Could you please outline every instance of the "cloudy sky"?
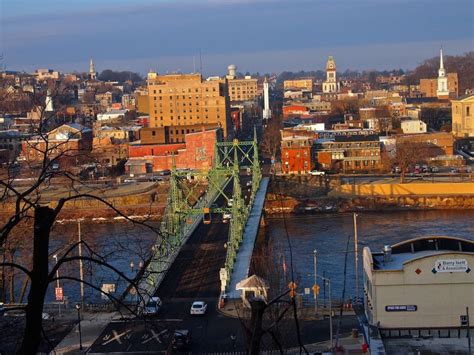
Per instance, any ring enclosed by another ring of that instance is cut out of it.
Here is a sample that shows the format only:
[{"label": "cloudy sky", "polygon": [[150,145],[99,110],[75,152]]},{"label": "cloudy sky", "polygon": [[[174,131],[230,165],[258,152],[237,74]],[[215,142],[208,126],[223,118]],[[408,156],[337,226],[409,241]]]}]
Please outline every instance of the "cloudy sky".
[{"label": "cloudy sky", "polygon": [[182,0],[0,0],[0,52],[8,69],[29,71],[45,67],[66,71],[87,71],[89,57],[94,59],[98,72],[104,69],[131,70],[145,73],[152,69],[162,73],[177,71],[189,72],[193,70],[193,56],[198,66],[201,50],[204,74],[223,74],[228,64],[233,63],[243,72],[280,72],[284,70],[322,70],[328,54],[335,56],[338,70],[353,69],[373,69],[412,68],[425,59],[436,56],[442,44],[447,54],[460,54],[474,49],[474,1],[468,0]]}]

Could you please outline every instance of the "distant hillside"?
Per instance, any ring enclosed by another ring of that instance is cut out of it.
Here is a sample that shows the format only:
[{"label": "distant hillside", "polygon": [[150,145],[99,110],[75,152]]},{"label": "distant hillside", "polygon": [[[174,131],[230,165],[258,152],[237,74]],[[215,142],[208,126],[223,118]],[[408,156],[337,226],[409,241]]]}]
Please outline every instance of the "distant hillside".
[{"label": "distant hillside", "polygon": [[[463,95],[466,89],[474,88],[474,51],[470,51],[463,55],[455,56],[444,56],[445,67],[447,72],[455,72],[458,74],[459,84],[459,94]],[[426,60],[409,74],[407,80],[411,84],[418,83],[421,78],[435,78],[438,76],[439,60],[439,56]]]}]

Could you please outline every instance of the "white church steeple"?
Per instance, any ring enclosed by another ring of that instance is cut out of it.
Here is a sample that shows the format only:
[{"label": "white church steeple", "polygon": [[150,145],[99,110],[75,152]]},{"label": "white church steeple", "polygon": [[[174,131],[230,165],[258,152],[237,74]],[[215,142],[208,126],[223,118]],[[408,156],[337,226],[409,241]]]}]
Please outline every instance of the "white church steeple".
[{"label": "white church steeple", "polygon": [[440,98],[449,98],[448,81],[448,79],[446,75],[446,71],[444,67],[443,54],[443,50],[441,46],[440,51],[440,64],[438,72],[437,87],[437,97]]}]

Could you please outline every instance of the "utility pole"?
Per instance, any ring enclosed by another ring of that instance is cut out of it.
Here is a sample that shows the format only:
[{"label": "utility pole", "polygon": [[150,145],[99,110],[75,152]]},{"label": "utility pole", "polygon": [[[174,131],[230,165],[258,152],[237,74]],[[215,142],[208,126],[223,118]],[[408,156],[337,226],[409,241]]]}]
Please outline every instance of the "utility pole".
[{"label": "utility pole", "polygon": [[327,281],[328,285],[329,297],[329,305],[330,319],[329,317],[330,323],[330,348],[332,351],[333,347],[333,330],[332,307],[332,301],[331,284],[331,280],[329,279],[324,280]]},{"label": "utility pole", "polygon": [[469,354],[472,354],[471,342],[470,331],[469,307],[466,307],[466,311],[467,325],[467,330],[468,344],[468,348]]},{"label": "utility pole", "polygon": [[359,292],[359,278],[358,257],[358,239],[357,220],[357,216],[359,216],[355,213],[353,213],[354,229],[354,242],[355,246],[354,250],[355,256],[355,273],[356,293],[355,291],[356,298],[356,302],[358,302]]},{"label": "utility pole", "polygon": [[81,221],[79,218],[78,223],[78,244],[79,262],[80,282],[80,289],[81,305],[83,309],[84,307],[84,283],[83,267],[82,252],[82,248],[81,227]]},{"label": "utility pole", "polygon": [[[56,289],[60,289],[59,272],[59,267],[56,271]],[[61,317],[61,304],[59,300],[58,301],[58,316]],[[56,253],[53,257],[55,259],[56,265],[58,262],[58,257]]]},{"label": "utility pole", "polygon": [[[315,248],[313,252],[314,268],[314,286],[312,287],[316,288],[317,286],[317,251]],[[313,291],[314,299],[314,303],[315,315],[317,314],[318,308],[318,292]]]}]

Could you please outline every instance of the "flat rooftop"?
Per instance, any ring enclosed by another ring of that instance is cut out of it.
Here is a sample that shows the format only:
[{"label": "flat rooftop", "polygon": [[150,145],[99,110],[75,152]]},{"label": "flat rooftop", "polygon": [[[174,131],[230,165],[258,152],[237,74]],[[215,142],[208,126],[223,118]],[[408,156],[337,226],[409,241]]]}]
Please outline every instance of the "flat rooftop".
[{"label": "flat rooftop", "polygon": [[420,258],[449,253],[470,253],[474,254],[474,241],[455,237],[434,236],[430,237],[423,237],[409,240],[395,244],[391,246],[391,254],[389,258],[384,258],[384,252],[372,253],[373,265],[374,270],[402,270],[405,263]]}]

